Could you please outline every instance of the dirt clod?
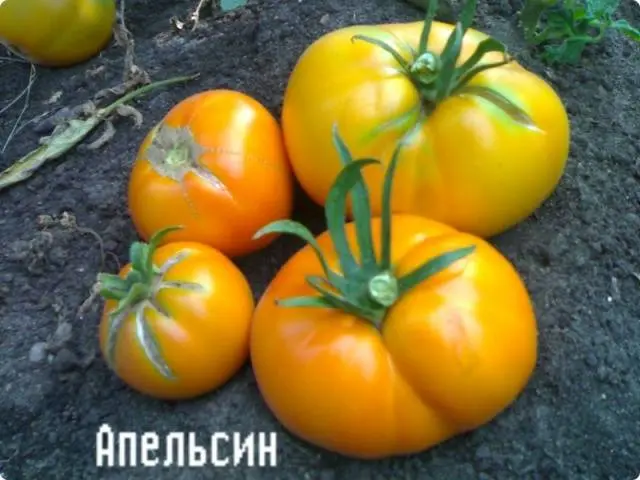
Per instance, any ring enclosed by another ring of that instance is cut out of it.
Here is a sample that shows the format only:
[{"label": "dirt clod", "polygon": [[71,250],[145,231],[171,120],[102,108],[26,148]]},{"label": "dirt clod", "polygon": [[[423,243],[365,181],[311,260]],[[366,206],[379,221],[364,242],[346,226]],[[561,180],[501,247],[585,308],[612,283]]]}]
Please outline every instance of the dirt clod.
[{"label": "dirt clod", "polygon": [[68,373],[80,367],[82,364],[80,360],[76,354],[70,350],[66,348],[61,348],[55,355],[53,359],[52,364],[54,370],[60,373]]},{"label": "dirt clod", "polygon": [[36,363],[42,362],[46,359],[48,350],[48,346],[47,342],[38,342],[32,346],[29,352],[29,361]]}]

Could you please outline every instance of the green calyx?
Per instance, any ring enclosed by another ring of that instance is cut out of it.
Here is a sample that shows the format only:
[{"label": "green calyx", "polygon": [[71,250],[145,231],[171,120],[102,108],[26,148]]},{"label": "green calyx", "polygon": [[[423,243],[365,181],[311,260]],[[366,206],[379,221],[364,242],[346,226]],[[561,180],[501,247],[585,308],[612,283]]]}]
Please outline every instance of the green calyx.
[{"label": "green calyx", "polygon": [[[314,307],[338,309],[369,321],[380,328],[388,310],[409,290],[473,252],[475,245],[448,252],[433,258],[413,271],[401,277],[395,274],[391,256],[391,241],[392,221],[391,196],[393,176],[402,146],[401,142],[394,152],[384,178],[381,218],[380,259],[376,256],[372,234],[370,200],[361,169],[372,164],[380,164],[379,160],[369,159],[354,160],[334,126],[333,139],[343,166],[330,191],[324,208],[327,228],[339,261],[340,273],[332,270],[312,233],[303,224],[290,220],[282,220],[270,223],[255,234],[254,239],[272,233],[291,234],[302,238],[315,252],[322,266],[324,276],[311,275],[306,278],[307,282],[320,295],[297,297],[278,300],[278,304],[287,307]],[[351,195],[355,232],[360,259],[356,259],[349,245],[346,232],[346,206],[349,193]]]},{"label": "green calyx", "polygon": [[119,275],[102,273],[98,275],[98,281],[100,285],[100,293],[104,298],[118,300],[118,306],[111,314],[116,315],[121,311],[150,298],[152,294],[153,285],[159,273],[153,262],[153,256],[155,251],[164,237],[171,232],[183,228],[178,226],[171,226],[156,232],[150,239],[149,243],[139,242],[133,242],[130,248],[131,269],[123,279]]},{"label": "green calyx", "polygon": [[[411,60],[407,61],[399,52],[387,43],[379,39],[364,35],[356,35],[351,39],[365,41],[380,47],[391,54],[420,93],[427,113],[432,112],[438,104],[450,96],[463,92],[465,87],[474,76],[485,70],[505,65],[511,61],[506,54],[506,47],[498,41],[492,38],[488,38],[479,43],[473,54],[461,65],[457,65],[462,49],[464,35],[471,26],[476,6],[477,0],[468,0],[463,9],[461,17],[455,26],[442,52],[438,54],[428,50],[427,44],[432,25],[438,8],[438,0],[430,0],[428,4],[424,25],[417,50],[412,49]],[[480,64],[481,57],[490,52],[499,52],[503,54],[503,60],[498,62]]]},{"label": "green calyx", "polygon": [[150,238],[149,243],[133,242],[130,248],[130,256],[131,268],[124,278],[115,274],[99,273],[98,278],[99,292],[103,298],[117,301],[117,306],[110,313],[107,337],[106,360],[109,365],[114,366],[115,349],[119,332],[125,319],[131,314],[135,315],[136,329],[136,335],[147,356],[159,372],[166,378],[173,378],[173,374],[160,354],[159,347],[145,319],[145,308],[150,307],[162,313],[161,309],[155,304],[155,294],[162,286],[161,282],[164,272],[154,265],[153,256],[163,238],[171,232],[183,228],[180,226],[171,226],[158,231]]}]

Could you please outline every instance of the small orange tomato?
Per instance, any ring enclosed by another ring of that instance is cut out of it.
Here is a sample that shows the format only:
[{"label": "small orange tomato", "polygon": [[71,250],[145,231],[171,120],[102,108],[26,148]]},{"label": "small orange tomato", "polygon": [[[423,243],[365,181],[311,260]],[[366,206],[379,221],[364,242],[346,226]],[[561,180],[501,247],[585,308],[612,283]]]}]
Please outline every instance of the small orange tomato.
[{"label": "small orange tomato", "polygon": [[254,306],[253,296],[248,282],[239,269],[226,256],[209,246],[193,242],[174,242],[156,248],[162,236],[169,232],[170,228],[157,232],[148,244],[136,242],[131,247],[131,263],[125,266],[118,275],[104,274],[100,276],[101,292],[106,301],[99,331],[100,349],[107,363],[117,376],[134,389],[145,394],[162,399],[185,399],[201,395],[216,389],[232,377],[247,359],[250,322]]},{"label": "small orange tomato", "polygon": [[[524,283],[510,262],[485,240],[424,217],[408,214],[391,214],[388,195],[383,201],[383,215],[370,220],[369,209],[357,191],[352,195],[355,221],[343,224],[346,191],[353,186],[363,162],[351,163],[340,172],[326,204],[328,230],[315,239],[302,226],[283,223],[268,226],[263,230],[296,233],[310,242],[282,267],[264,293],[253,315],[249,353],[259,390],[276,418],[292,433],[320,447],[349,456],[370,459],[421,452],[456,435],[485,425],[512,403],[527,384],[537,360],[537,329],[534,311]],[[388,172],[396,168],[392,159]]]},{"label": "small orange tomato", "polygon": [[264,223],[287,217],[291,214],[293,200],[293,181],[279,124],[264,106],[254,99],[242,93],[229,90],[210,90],[190,96],[175,106],[158,125],[154,127],[143,141],[131,173],[128,192],[128,201],[131,218],[140,236],[146,240],[156,231],[171,225],[180,225],[184,228],[167,236],[163,242],[183,240],[194,241],[210,245],[229,257],[244,255],[265,247],[275,236],[253,240],[253,235]]}]

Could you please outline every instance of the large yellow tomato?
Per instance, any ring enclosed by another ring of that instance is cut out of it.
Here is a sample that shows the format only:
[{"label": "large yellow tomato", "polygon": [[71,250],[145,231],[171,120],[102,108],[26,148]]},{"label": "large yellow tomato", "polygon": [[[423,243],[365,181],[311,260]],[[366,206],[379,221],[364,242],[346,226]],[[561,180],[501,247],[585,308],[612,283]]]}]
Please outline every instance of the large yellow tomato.
[{"label": "large yellow tomato", "polygon": [[107,363],[117,376],[134,389],[145,394],[164,399],[182,399],[195,397],[213,391],[230,379],[247,360],[250,322],[254,306],[252,291],[242,272],[224,255],[212,247],[195,242],[172,242],[157,248],[161,237],[170,231],[171,227],[155,233],[148,244],[136,242],[131,247],[131,263],[122,268],[119,275],[104,274],[100,276],[101,291],[106,300],[99,333],[101,351]]},{"label": "large yellow tomato", "polygon": [[[340,170],[340,162],[332,144],[331,129],[336,124],[357,158],[371,157],[387,161],[399,141],[406,144],[397,171],[398,187],[393,196],[392,211],[418,214],[443,222],[463,231],[485,237],[500,233],[526,218],[553,192],[564,170],[569,148],[569,126],[566,112],[560,99],[549,84],[514,61],[504,63],[504,46],[478,31],[448,24],[428,21],[374,26],[352,26],[331,32],[314,42],[302,55],[292,71],[283,102],[282,121],[286,144],[294,172],[306,193],[318,203],[324,204],[332,182]],[[371,169],[364,174],[373,194],[372,211],[379,215],[383,170]],[[425,50],[420,43],[424,25],[430,26]]]},{"label": "large yellow tomato", "polygon": [[305,228],[287,221],[273,224],[262,230],[296,233],[309,242],[284,265],[267,288],[255,310],[251,328],[250,355],[259,390],[276,418],[292,433],[320,447],[353,457],[374,458],[419,452],[459,434],[486,424],[514,401],[529,380],[537,359],[537,328],[533,307],[524,283],[511,263],[485,240],[424,217],[408,214],[391,215],[388,201],[382,199],[383,215],[370,222],[364,198],[353,198],[355,222],[343,224],[344,191],[355,184],[354,175],[364,162],[352,162],[341,172],[326,207],[328,230],[315,239]]},{"label": "large yellow tomato", "polygon": [[80,63],[99,53],[104,47],[111,37],[116,14],[115,0],[0,0],[0,41],[10,48],[34,63],[47,66],[62,67]]}]

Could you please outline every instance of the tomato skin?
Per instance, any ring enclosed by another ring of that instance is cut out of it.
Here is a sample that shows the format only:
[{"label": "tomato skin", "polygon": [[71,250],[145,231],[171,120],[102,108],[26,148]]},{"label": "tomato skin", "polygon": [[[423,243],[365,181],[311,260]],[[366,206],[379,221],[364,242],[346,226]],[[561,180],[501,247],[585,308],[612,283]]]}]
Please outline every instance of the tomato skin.
[{"label": "tomato skin", "polygon": [[[161,123],[151,130],[142,143],[130,177],[128,195],[130,215],[140,236],[146,240],[157,230],[170,225],[184,225],[184,229],[166,236],[165,242],[183,240],[196,241],[210,245],[231,257],[246,255],[264,247],[275,239],[275,235],[252,241],[253,234],[266,223],[290,216],[293,206],[293,181],[279,124],[263,105],[243,93],[229,90],[210,90],[190,96],[171,109]],[[187,128],[199,152],[188,154],[189,158],[200,162],[200,174],[191,168],[179,181],[160,172],[150,160],[151,143],[165,135],[167,144],[172,143],[171,136],[160,133],[163,126],[171,128]]]},{"label": "tomato skin", "polygon": [[[568,157],[570,129],[567,114],[561,100],[550,85],[515,62],[479,73],[468,85],[489,87],[518,105],[533,120],[533,126],[519,123],[490,102],[475,95],[453,96],[443,100],[427,120],[406,113],[420,107],[421,99],[415,87],[392,56],[377,46],[351,39],[356,34],[368,35],[385,41],[409,58],[404,42],[417,49],[423,22],[375,26],[352,26],[331,32],[315,41],[301,56],[291,74],[285,93],[282,112],[283,131],[293,171],[306,193],[317,203],[323,205],[331,185],[340,169],[339,158],[332,144],[331,128],[335,124],[355,158],[375,158],[388,163],[400,139],[415,125],[420,126],[400,157],[392,203],[393,212],[419,214],[482,237],[489,237],[505,231],[526,218],[550,196],[560,181]],[[379,215],[383,172],[380,168],[363,172],[371,195],[373,214]],[[440,54],[453,27],[448,24],[434,21],[429,39],[430,50]],[[473,29],[466,34],[458,64],[467,59],[485,35]],[[502,54],[492,52],[484,56],[487,62],[502,61]],[[400,120],[404,114],[405,120],[382,132],[375,132],[387,123]]]},{"label": "tomato skin", "polygon": [[66,67],[83,62],[99,53],[106,45],[111,38],[116,15],[115,0],[6,0],[0,3],[0,41],[35,63],[45,66],[56,67]]},{"label": "tomato skin", "polygon": [[[461,433],[486,424],[515,400],[531,376],[537,358],[537,329],[535,315],[525,286],[512,265],[486,241],[425,218],[411,215],[395,215],[393,219],[392,258],[396,273],[401,276],[441,253],[472,244],[477,247],[475,252],[410,290],[389,310],[380,331],[371,323],[337,310],[277,306],[275,300],[316,294],[305,281],[307,275],[322,275],[320,264],[310,246],[303,247],[279,271],[256,306],[251,329],[251,362],[260,391],[273,414],[292,433],[320,447],[349,456],[369,459],[420,452]],[[341,271],[326,231],[316,238],[332,269]],[[375,250],[379,252],[380,222],[375,218],[372,223]],[[350,247],[358,251],[352,222],[346,226]]]},{"label": "tomato skin", "polygon": [[[134,315],[128,314],[117,339],[113,369],[117,376],[137,391],[161,399],[187,399],[210,392],[227,382],[247,360],[250,322],[254,307],[253,295],[248,282],[239,269],[226,257],[211,247],[193,242],[174,242],[158,248],[153,255],[154,264],[159,268],[178,255],[188,255],[167,270],[162,281],[190,282],[200,286],[204,291],[193,291],[172,287],[162,288],[155,296],[154,303],[171,316],[170,320],[158,314],[157,310],[147,307],[145,317],[166,362],[176,376],[176,380],[167,380],[154,368],[138,340]],[[99,329],[100,348],[103,356],[107,359],[108,316],[116,306],[115,300],[107,300],[105,305]],[[123,279],[132,267],[128,263],[118,275]]]}]

